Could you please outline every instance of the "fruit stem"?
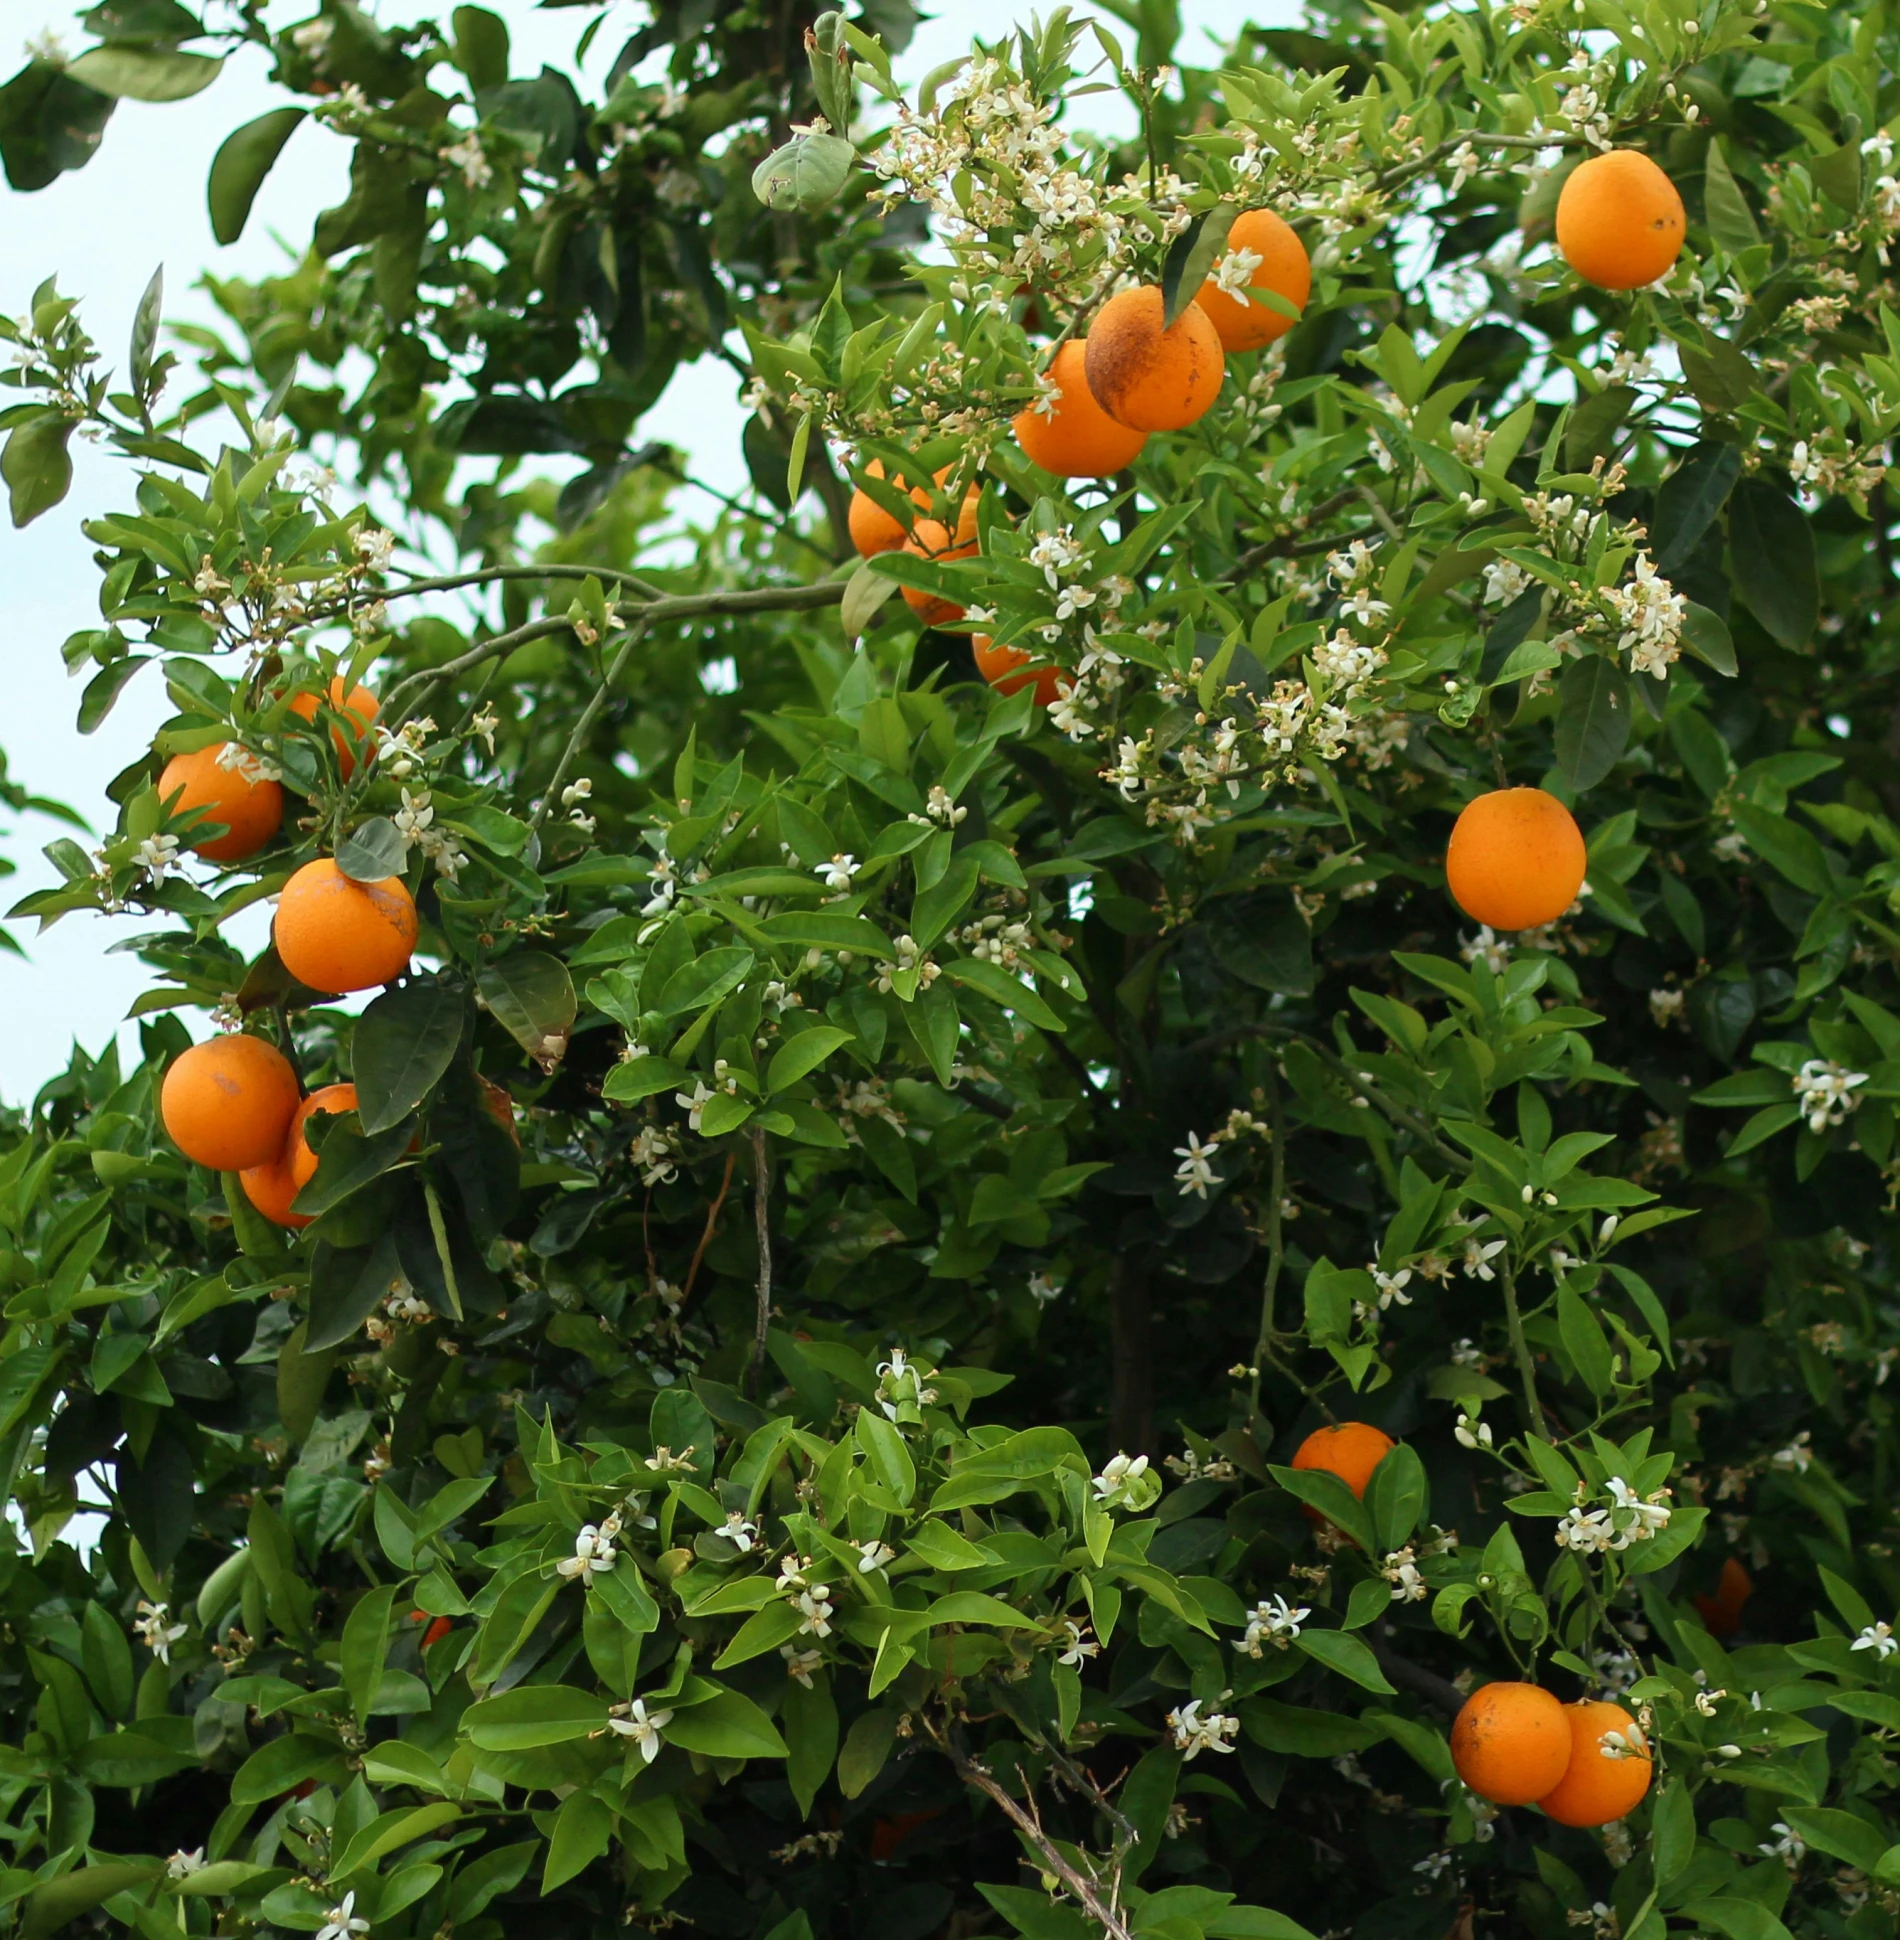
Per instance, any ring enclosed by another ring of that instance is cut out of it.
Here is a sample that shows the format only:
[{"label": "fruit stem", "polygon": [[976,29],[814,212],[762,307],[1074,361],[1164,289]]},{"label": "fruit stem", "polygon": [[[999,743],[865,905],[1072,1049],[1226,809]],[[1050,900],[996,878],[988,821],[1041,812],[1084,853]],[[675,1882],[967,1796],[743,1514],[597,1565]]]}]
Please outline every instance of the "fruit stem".
[{"label": "fruit stem", "polygon": [[1499,1261],[1510,1342],[1522,1384],[1526,1415],[1527,1432],[1541,1435],[1543,1418],[1536,1387],[1534,1364],[1524,1332],[1513,1271],[1507,1255]]}]

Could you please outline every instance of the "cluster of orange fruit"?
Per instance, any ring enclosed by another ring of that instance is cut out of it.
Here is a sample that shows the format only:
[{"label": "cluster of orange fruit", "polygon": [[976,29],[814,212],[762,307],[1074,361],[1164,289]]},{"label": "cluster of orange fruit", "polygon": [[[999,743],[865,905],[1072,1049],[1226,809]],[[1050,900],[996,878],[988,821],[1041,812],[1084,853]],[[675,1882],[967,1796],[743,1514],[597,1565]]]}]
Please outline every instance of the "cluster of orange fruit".
[{"label": "cluster of orange fruit", "polygon": [[[1537,1685],[1497,1681],[1479,1689],[1464,1705],[1453,1725],[1451,1749],[1457,1774],[1475,1794],[1497,1805],[1536,1805],[1558,1823],[1576,1827],[1600,1826],[1624,1817],[1646,1795],[1654,1768],[1641,1729],[1621,1706],[1602,1700],[1566,1705]],[[1381,1429],[1364,1422],[1343,1422],[1322,1427],[1305,1438],[1291,1461],[1293,1469],[1334,1474],[1362,1499],[1376,1468],[1396,1444]],[[1308,1519],[1324,1521],[1309,1505]]]},{"label": "cluster of orange fruit", "polygon": [[294,1229],[310,1223],[290,1210],[292,1200],[315,1173],[318,1159],[304,1135],[308,1120],[317,1112],[341,1113],[357,1110],[356,1087],[334,1083],[303,1098],[295,1071],[283,1053],[261,1037],[240,1032],[216,1037],[183,1052],[168,1068],[161,1089],[160,1110],[167,1133],[188,1159],[214,1170],[239,1174],[246,1198],[257,1211],[280,1226]]},{"label": "cluster of orange fruit", "polygon": [[1625,1708],[1608,1700],[1583,1700],[1567,1705],[1537,1684],[1501,1680],[1481,1687],[1464,1704],[1452,1726],[1451,1747],[1454,1766],[1464,1784],[1480,1797],[1500,1806],[1536,1805],[1549,1819],[1570,1827],[1598,1827],[1624,1818],[1646,1796],[1655,1770],[1644,1733]]},{"label": "cluster of orange fruit", "polygon": [[[192,1047],[171,1064],[161,1087],[161,1118],[174,1144],[192,1162],[240,1175],[246,1196],[258,1212],[283,1227],[302,1227],[310,1221],[290,1210],[291,1202],[316,1171],[317,1158],[303,1134],[314,1112],[348,1113],[358,1107],[354,1085],[327,1085],[304,1099],[295,1072],[283,1054],[261,1037],[236,1032]],[[419,934],[415,903],[400,877],[362,883],[344,874],[333,859],[323,856],[294,871],[279,895],[272,940],[288,973],[319,994],[340,995],[382,986],[406,969]],[[220,760],[231,744],[221,742],[170,759],[161,775],[158,794],[172,818],[201,809],[205,835],[184,837],[185,846],[212,861],[242,861],[269,845],[281,827],[285,796],[281,783]],[[327,696],[340,721],[331,733],[343,778],[352,774],[378,712],[377,698],[361,685],[348,690],[339,676]],[[291,711],[308,722],[318,718],[318,695],[306,692],[291,698]]]},{"label": "cluster of orange fruit", "polygon": [[[1048,369],[1054,400],[1018,413],[1011,428],[1025,457],[1060,477],[1109,477],[1133,462],[1151,433],[1189,426],[1209,409],[1223,382],[1225,354],[1261,349],[1287,332],[1311,293],[1311,262],[1296,232],[1272,210],[1256,209],[1235,218],[1228,245],[1258,257],[1249,284],[1282,300],[1285,310],[1235,296],[1210,277],[1172,325],[1164,328],[1163,292],[1150,284],[1124,291],[1104,304],[1088,334],[1061,343]],[[1452,895],[1466,914],[1500,932],[1536,928],[1561,916],[1577,897],[1587,867],[1584,840],[1570,811],[1546,791],[1520,786],[1475,798],[1459,817],[1445,861]],[[1666,274],[1682,250],[1684,207],[1668,176],[1641,152],[1612,150],[1583,161],[1565,180],[1556,211],[1556,241],[1565,260],[1586,282],[1608,290],[1639,289]],[[848,531],[864,558],[899,548],[921,558],[950,561],[978,551],[978,487],[969,485],[953,530],[932,516],[903,523],[860,489],[851,502]],[[970,642],[978,674],[1004,695],[1033,683],[1038,704],[1057,701],[1067,675],[1029,653],[978,633]],[[907,587],[903,597],[928,626],[946,626],[962,618],[964,609],[942,596]],[[891,483],[928,512],[932,494],[895,477]]]}]

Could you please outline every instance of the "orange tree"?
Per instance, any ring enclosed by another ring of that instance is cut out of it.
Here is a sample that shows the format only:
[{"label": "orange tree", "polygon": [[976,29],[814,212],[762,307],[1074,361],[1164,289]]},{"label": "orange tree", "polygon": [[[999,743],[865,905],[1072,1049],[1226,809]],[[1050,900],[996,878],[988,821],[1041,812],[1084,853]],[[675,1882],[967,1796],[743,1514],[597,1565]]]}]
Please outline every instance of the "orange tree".
[{"label": "orange tree", "polygon": [[[1900,838],[1887,443],[1900,405],[1894,40],[1885,16],[1771,0],[1317,11],[1188,68],[1165,4],[1049,20],[900,89],[908,12],[665,6],[621,46],[602,8],[577,73],[516,71],[506,21],[477,6],[387,29],[349,0],[275,27],[257,6],[119,0],[0,89],[0,158],[21,190],[89,161],[119,97],[215,104],[222,56],[265,44],[286,100],[224,142],[208,194],[228,238],[285,142],[348,142],[352,189],[279,278],[211,283],[223,327],[162,332],[156,285],[113,372],[51,282],[15,321],[2,469],[21,523],[61,503],[72,436],[104,437],[137,472],[118,504],[86,506],[103,622],[65,643],[89,727],[137,680],[176,710],[111,791],[117,824],[21,913],[137,912],[142,1061],[79,1061],[5,1131],[0,1439],[21,1545],[0,1567],[6,1916],[36,1939],[65,1923],[406,1940],[688,1925],[720,1935],[1268,1940],[1292,1934],[1887,1935],[1900,1902],[1892,1475]],[[692,359],[745,385],[750,488],[701,529],[680,525],[681,454],[640,439],[641,414]],[[247,961],[225,924],[277,896],[280,946]],[[220,1028],[275,1046],[273,1059],[179,1058]],[[111,1511],[87,1555],[62,1537],[82,1495]],[[1088,132],[1110,94],[1132,138]]]}]

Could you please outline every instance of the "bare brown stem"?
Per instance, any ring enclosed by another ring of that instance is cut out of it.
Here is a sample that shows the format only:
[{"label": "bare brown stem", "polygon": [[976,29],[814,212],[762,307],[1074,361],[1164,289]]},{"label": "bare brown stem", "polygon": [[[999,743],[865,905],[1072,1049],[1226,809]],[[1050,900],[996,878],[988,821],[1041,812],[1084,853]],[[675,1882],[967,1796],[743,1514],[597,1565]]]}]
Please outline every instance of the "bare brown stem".
[{"label": "bare brown stem", "polygon": [[1110,1898],[1104,1898],[1099,1884],[1076,1869],[1044,1830],[1032,1800],[1026,1808],[1003,1788],[985,1766],[962,1750],[951,1733],[926,1720],[924,1727],[965,1783],[992,1800],[1034,1849],[1048,1872],[1054,1874],[1071,1892],[1084,1912],[1098,1923],[1111,1940],[1133,1940],[1133,1932]]},{"label": "bare brown stem", "polygon": [[766,1359],[768,1330],[772,1308],[772,1264],[769,1204],[771,1178],[770,1169],[769,1134],[755,1123],[750,1129],[754,1174],[754,1219],[758,1268],[755,1334],[745,1385],[749,1397],[755,1390]]}]

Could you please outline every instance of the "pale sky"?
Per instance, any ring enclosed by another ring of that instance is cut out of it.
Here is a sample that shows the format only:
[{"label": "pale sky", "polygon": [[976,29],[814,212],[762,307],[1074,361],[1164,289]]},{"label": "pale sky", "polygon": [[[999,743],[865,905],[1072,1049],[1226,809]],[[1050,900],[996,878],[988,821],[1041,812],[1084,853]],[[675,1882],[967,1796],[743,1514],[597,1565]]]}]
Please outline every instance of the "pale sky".
[{"label": "pale sky", "polygon": [[[121,368],[132,314],[154,267],[165,265],[167,320],[213,322],[210,300],[193,286],[202,273],[264,275],[287,260],[273,233],[302,240],[316,211],[343,199],[350,144],[308,124],[295,133],[265,185],[240,243],[220,248],[211,237],[203,189],[211,160],[225,133],[286,98],[268,85],[261,55],[235,57],[211,89],[190,102],[163,107],[121,102],[91,163],[30,197],[0,187],[0,312],[20,315],[40,281],[55,276],[62,294],[83,299],[82,319],[110,362]],[[58,647],[71,633],[98,624],[97,577],[79,521],[130,500],[132,471],[120,461],[75,441],[75,484],[66,502],[19,533],[0,516],[0,602],[6,615],[11,676],[0,736],[13,777],[34,792],[66,801],[101,829],[112,822],[105,784],[142,752],[169,708],[153,673],[140,674],[92,737],[72,726],[82,683],[67,680]],[[134,957],[109,948],[161,923],[78,914],[39,937],[30,921],[10,926],[29,956],[0,955],[0,1100],[19,1106],[63,1067],[74,1039],[96,1054],[155,975]],[[632,439],[662,439],[690,453],[693,472],[729,492],[744,484],[733,373],[704,361],[679,373]],[[897,68],[910,81],[967,49],[971,36],[993,39],[1030,10],[1016,0],[959,0],[920,29]],[[516,74],[570,61],[593,7],[536,8],[526,0],[487,0],[510,24]],[[50,29],[75,50],[88,44],[71,0],[5,0],[0,9],[0,79],[13,72],[22,42]],[[0,849],[20,871],[0,884],[0,909],[55,878],[38,850],[63,829],[35,815],[0,835]],[[1208,31],[1229,39],[1246,18],[1292,21],[1297,0],[1187,0],[1188,49]],[[586,66],[596,82],[646,10],[622,2],[623,17],[597,36]],[[229,930],[241,948],[262,948],[268,916],[258,909]],[[399,21],[427,10],[420,0],[385,0],[380,17]],[[308,3],[273,7],[273,20],[295,20],[314,10]],[[1090,101],[1091,116],[1105,118],[1109,96]],[[204,1019],[184,1013],[196,1035]]]}]

